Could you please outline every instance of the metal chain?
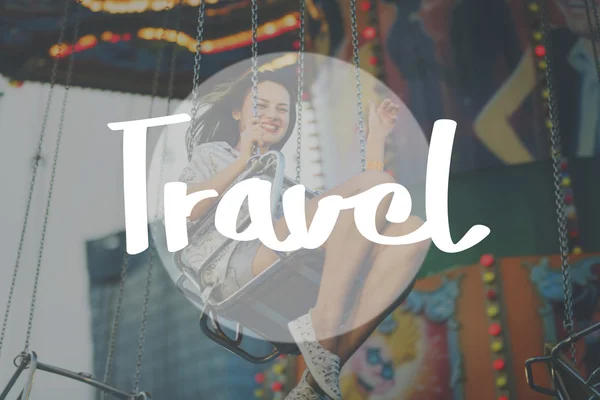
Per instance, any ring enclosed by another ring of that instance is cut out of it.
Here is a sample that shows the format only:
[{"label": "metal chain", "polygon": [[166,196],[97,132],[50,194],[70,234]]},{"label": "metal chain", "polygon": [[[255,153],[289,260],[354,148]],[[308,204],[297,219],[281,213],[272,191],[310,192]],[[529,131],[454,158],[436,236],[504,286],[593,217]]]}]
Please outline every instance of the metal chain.
[{"label": "metal chain", "polygon": [[[23,353],[25,354],[29,352],[29,348],[34,319],[36,302],[44,248],[50,211],[52,202],[55,178],[63,131],[69,91],[73,73],[75,54],[74,51],[69,58],[68,66],[65,83],[65,90],[62,104],[56,143],[54,151],[54,155],[49,186],[48,197],[46,205],[38,254],[33,288],[32,293],[28,323]],[[73,43],[77,42],[79,36],[80,20],[80,7],[77,7],[75,13],[75,25],[73,31]]]},{"label": "metal chain", "polygon": [[300,23],[298,65],[298,79],[297,102],[298,106],[297,125],[297,135],[296,158],[296,182],[300,184],[301,176],[301,158],[302,136],[302,119],[303,103],[304,77],[304,61],[305,39],[305,18],[306,0],[300,0]]},{"label": "metal chain", "polygon": [[257,46],[258,42],[257,34],[258,30],[258,9],[257,0],[251,0],[252,35],[251,54],[252,70],[252,106],[253,116],[256,118],[258,115],[257,105],[258,101],[258,50]]},{"label": "metal chain", "polygon": [[203,40],[205,11],[205,6],[206,2],[202,0],[199,6],[199,10],[198,14],[197,23],[196,49],[194,57],[193,79],[191,105],[191,121],[186,132],[188,156],[190,158],[195,144],[192,135],[195,131],[195,127],[199,105],[198,92],[200,76],[200,64],[202,56],[201,49]]},{"label": "metal chain", "polygon": [[[545,57],[546,65],[546,79],[549,95],[549,114],[551,122],[551,145],[555,193],[561,264],[562,279],[564,294],[564,304],[565,312],[563,325],[567,333],[572,335],[574,327],[573,320],[572,297],[572,281],[570,273],[568,236],[567,231],[567,221],[563,189],[561,185],[562,180],[561,175],[561,165],[562,147],[559,127],[558,110],[558,101],[554,87],[552,67],[553,66],[551,40],[550,42],[546,2],[544,1],[541,8],[541,22],[544,41],[544,45],[546,49]],[[571,356],[574,367],[576,364],[576,355],[574,343],[571,343]]]},{"label": "metal chain", "polygon": [[[111,329],[107,356],[107,360],[105,365],[104,382],[107,385],[111,377],[113,360],[116,348],[116,339],[120,321],[122,302],[124,295],[125,282],[126,282],[128,266],[128,256],[125,252],[123,259],[120,278],[119,292],[115,309],[115,314],[113,318],[113,323]],[[105,392],[101,390],[100,394],[101,400],[104,400],[105,396]]]},{"label": "metal chain", "polygon": [[[129,258],[125,252],[122,264],[119,289],[113,322],[111,330],[103,383],[108,384],[112,374],[112,369],[116,347],[117,335],[119,327],[126,279],[127,279],[128,264]],[[158,87],[158,80],[163,56],[161,51],[157,56],[155,71],[153,79],[151,104],[149,115],[152,116],[152,110]],[[169,113],[171,100],[173,93],[176,52],[173,48],[170,66],[170,70],[167,105],[167,116]],[[149,302],[150,291],[152,259],[149,257],[148,275],[146,283],[143,315]],[[140,368],[141,370],[140,350],[138,346],[138,361],[136,364],[136,380],[141,375]],[[178,34],[180,26],[181,6],[178,9],[177,17],[176,34]],[[167,6],[164,11],[167,11],[165,18],[164,24],[165,30],[168,23],[169,15],[171,9]],[[101,391],[101,400],[105,399],[105,392]],[[142,342],[141,350],[143,353],[143,337]],[[163,148],[163,161],[165,151]],[[140,329],[142,337],[142,326]],[[144,323],[144,316],[141,321]],[[152,248],[152,242],[149,247]],[[144,326],[143,331],[146,331]],[[136,394],[138,389],[135,389]]]},{"label": "metal chain", "polygon": [[355,80],[357,99],[357,111],[359,131],[361,164],[363,172],[366,168],[366,148],[364,124],[362,98],[360,76],[360,67],[359,46],[356,7],[356,0],[350,0],[351,27],[352,32],[353,57],[355,76]]},{"label": "metal chain", "polygon": [[[175,41],[172,45],[171,60],[170,59],[168,88],[167,101],[167,108],[166,106],[167,115],[169,115],[170,111],[171,102],[173,97],[174,91],[175,74],[177,57],[178,52]],[[179,4],[181,5],[177,9],[175,33],[176,31],[176,38],[178,37],[181,29],[181,17],[183,5]]]},{"label": "metal chain", "polygon": [[60,52],[58,56],[54,58],[51,72],[49,93],[45,108],[36,154],[33,165],[32,175],[25,210],[24,220],[19,242],[15,263],[13,269],[12,277],[0,335],[0,357],[2,352],[2,348],[6,332],[12,304],[16,282],[26,235],[36,179],[45,135],[49,114],[53,92],[55,87],[59,61],[61,58],[64,39],[71,0],[65,0],[63,13],[63,17],[60,24],[60,31],[58,41]]},{"label": "metal chain", "polygon": [[600,18],[598,14],[598,8],[595,0],[591,0],[591,6],[593,11],[596,27],[595,31],[594,29],[591,17],[589,0],[584,0],[586,9],[586,15],[589,29],[592,36],[591,38],[592,48],[597,75],[600,81],[600,64],[597,46],[598,44],[598,39],[600,39]]},{"label": "metal chain", "polygon": [[[257,0],[251,0],[252,37],[251,48],[251,65],[252,73],[251,77],[252,83],[252,110],[254,119],[258,117],[258,47],[257,49],[258,41],[258,9]],[[256,143],[253,147],[253,154],[257,154],[260,152]]]},{"label": "metal chain", "polygon": [[[133,388],[133,393],[138,393],[140,385],[145,341],[145,335],[147,324],[148,304],[149,306],[152,277],[152,270],[154,262],[154,243],[152,235],[149,235],[148,260],[147,274],[146,278],[144,298],[142,309],[142,315],[138,343],[138,350]],[[157,57],[152,89],[152,98],[149,115],[151,119],[153,106],[158,90],[159,79],[163,56],[163,49],[161,49],[157,55]],[[164,38],[164,33],[168,25],[170,15],[172,8],[168,4],[163,11],[166,12],[163,26],[164,26],[160,40]]]}]

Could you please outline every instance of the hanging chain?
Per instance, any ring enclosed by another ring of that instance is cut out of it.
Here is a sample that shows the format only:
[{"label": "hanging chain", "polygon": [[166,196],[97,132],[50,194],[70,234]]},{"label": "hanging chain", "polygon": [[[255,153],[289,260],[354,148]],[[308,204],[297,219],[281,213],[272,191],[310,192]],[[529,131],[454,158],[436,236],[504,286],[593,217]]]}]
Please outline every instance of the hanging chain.
[{"label": "hanging chain", "polygon": [[[150,299],[150,295],[152,279],[152,269],[155,257],[154,250],[154,243],[152,235],[149,235],[148,260],[147,274],[146,278],[144,298],[142,309],[142,315],[138,343],[138,350],[133,388],[133,393],[138,393],[141,379],[141,376],[147,323],[148,307]],[[152,109],[158,90],[159,79],[163,56],[163,48],[158,52],[157,57],[152,89],[152,99],[148,118],[152,117]],[[163,34],[159,40],[162,40],[169,22],[169,18],[172,8],[168,5],[164,8],[165,16]]]},{"label": "hanging chain", "polygon": [[253,116],[256,118],[258,115],[257,105],[258,101],[258,47],[257,49],[258,41],[257,35],[258,27],[258,9],[257,0],[251,0],[252,36],[251,52],[252,72],[252,106]]},{"label": "hanging chain", "polygon": [[357,100],[357,111],[359,132],[361,164],[363,172],[366,168],[366,149],[362,98],[360,76],[360,67],[359,46],[356,7],[356,0],[350,0],[351,27],[352,32],[353,57],[355,76],[355,80]]},{"label": "hanging chain", "polygon": [[587,19],[588,27],[592,36],[591,38],[592,48],[597,75],[600,81],[600,64],[597,46],[598,44],[598,39],[600,39],[600,18],[598,12],[598,8],[595,0],[591,0],[591,7],[593,11],[595,22],[595,30],[592,22],[590,10],[590,0],[584,0],[586,9],[586,15]]},{"label": "hanging chain", "polygon": [[[170,107],[174,92],[175,72],[176,68],[177,54],[178,54],[176,44],[174,41],[171,48],[172,48],[170,64],[169,69],[168,94],[167,95],[167,115],[171,114],[170,113]],[[179,35],[181,27],[181,14],[183,6],[181,5],[177,7],[176,20],[176,25],[175,30],[177,39]]]},{"label": "hanging chain", "polygon": [[[33,325],[39,281],[48,223],[52,201],[54,185],[63,130],[69,91],[73,72],[75,53],[72,53],[69,59],[65,85],[65,90],[62,104],[56,143],[54,151],[54,155],[49,186],[48,197],[46,205],[38,254],[36,268],[29,313],[27,331],[25,337],[24,354],[28,353]],[[76,43],[78,39],[80,23],[80,7],[77,7],[75,13],[75,25],[73,31],[73,38],[72,42]]]},{"label": "hanging chain", "polygon": [[304,60],[305,38],[305,18],[306,0],[300,0],[300,23],[298,65],[298,79],[297,102],[298,106],[297,125],[296,161],[296,182],[300,184],[301,176],[301,158],[302,136],[302,119],[303,103],[304,77]]},{"label": "hanging chain", "polygon": [[[565,313],[563,325],[567,333],[571,336],[574,328],[572,302],[572,281],[570,273],[568,236],[567,231],[567,222],[563,189],[561,185],[562,180],[561,175],[561,163],[562,149],[559,126],[558,109],[558,101],[554,89],[552,67],[552,51],[551,42],[549,36],[546,2],[544,1],[541,8],[541,22],[544,41],[544,45],[546,49],[545,59],[547,67],[546,70],[546,79],[549,95],[549,114],[551,122],[551,145],[557,217],[561,264],[562,279],[564,294],[564,305]],[[576,355],[574,343],[571,343],[571,356],[574,367],[576,364]]]},{"label": "hanging chain", "polygon": [[[112,374],[112,369],[116,347],[117,335],[119,327],[126,280],[127,276],[129,256],[125,253],[122,264],[119,289],[109,341],[109,346],[105,368],[104,377],[104,383],[108,384]],[[139,389],[139,381],[141,377],[141,370],[145,330],[145,323],[150,295],[152,256],[150,253],[153,247],[152,241],[149,246],[149,261],[142,315],[142,321],[140,329],[140,338],[138,344],[138,354],[136,364],[135,387],[134,392],[137,393]],[[151,118],[153,111],[153,107],[158,87],[160,70],[162,62],[163,52],[159,51],[157,57],[152,87],[152,95],[149,115]],[[173,48],[170,66],[170,70],[167,105],[167,116],[169,113],[171,100],[173,93],[176,52]],[[177,10],[177,16],[176,35],[178,35],[180,26],[181,6]],[[166,12],[164,24],[166,30],[171,9],[168,5],[164,10]],[[105,399],[105,392],[101,391],[101,400]],[[163,149],[163,161],[164,159],[165,149]]]},{"label": "hanging chain", "polygon": [[54,58],[51,72],[49,93],[45,108],[36,154],[33,165],[32,175],[25,210],[24,220],[19,242],[15,264],[13,270],[9,292],[0,335],[0,357],[2,350],[3,343],[5,336],[9,317],[20,264],[27,229],[28,225],[29,217],[38,170],[42,148],[46,130],[54,87],[55,87],[58,68],[58,64],[62,54],[63,45],[71,0],[65,0],[62,20],[60,23],[60,31],[58,40],[58,44],[60,51],[59,56]]},{"label": "hanging chain", "polygon": [[[258,47],[257,49],[258,41],[257,35],[258,33],[258,9],[257,0],[251,0],[251,16],[252,24],[251,28],[252,32],[251,53],[251,65],[252,73],[251,77],[252,83],[252,110],[254,119],[258,117]],[[258,146],[254,143],[252,152],[256,155],[260,152]]]},{"label": "hanging chain", "polygon": [[[119,292],[115,309],[115,313],[111,330],[109,342],[109,346],[105,368],[104,377],[104,383],[108,385],[112,372],[112,367],[116,346],[116,341],[120,320],[121,311],[124,294],[125,282],[126,282],[128,266],[128,257],[126,253],[123,258],[120,279]],[[105,392],[101,390],[100,395],[102,400],[105,398]]]},{"label": "hanging chain", "polygon": [[205,12],[205,8],[206,0],[201,0],[199,7],[197,23],[196,48],[194,58],[193,79],[191,103],[191,120],[186,134],[188,157],[191,157],[191,155],[195,146],[195,141],[192,134],[195,132],[197,118],[197,114],[199,109],[199,101],[198,97],[199,87],[201,59],[202,57],[201,48],[203,40]]}]

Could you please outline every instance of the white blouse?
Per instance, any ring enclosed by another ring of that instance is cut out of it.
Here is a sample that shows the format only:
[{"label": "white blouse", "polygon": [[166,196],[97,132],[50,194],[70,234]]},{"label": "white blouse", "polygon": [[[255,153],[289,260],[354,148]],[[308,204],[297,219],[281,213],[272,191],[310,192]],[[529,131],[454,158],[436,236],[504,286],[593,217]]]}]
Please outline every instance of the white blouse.
[{"label": "white blouse", "polygon": [[[239,156],[239,152],[225,142],[212,142],[199,145],[194,150],[190,161],[180,175],[180,181],[186,183],[199,183],[208,179],[231,164]],[[182,252],[182,261],[197,272],[200,277],[200,267],[217,248],[227,239],[216,230],[213,225],[210,229],[206,229],[190,237],[190,243]],[[216,277],[220,282],[224,282],[230,258],[236,247],[233,243],[226,248],[205,267],[212,270],[207,280],[213,281],[205,283],[213,283]],[[198,221],[194,221],[189,223],[188,228],[193,228]]]}]

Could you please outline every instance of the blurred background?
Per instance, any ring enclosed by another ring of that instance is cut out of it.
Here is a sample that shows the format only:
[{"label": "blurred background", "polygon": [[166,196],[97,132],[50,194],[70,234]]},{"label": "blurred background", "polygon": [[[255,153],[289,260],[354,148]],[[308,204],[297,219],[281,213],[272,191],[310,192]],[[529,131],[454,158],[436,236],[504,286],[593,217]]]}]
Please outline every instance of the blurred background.
[{"label": "blurred background", "polygon": [[[450,228],[455,241],[476,223],[490,227],[491,235],[471,250],[447,255],[432,246],[413,293],[382,325],[345,368],[342,383],[346,399],[455,399],[542,399],[525,383],[524,360],[544,353],[544,345],[566,337],[562,325],[563,301],[550,145],[549,92],[545,81],[546,63],[539,0],[357,0],[361,68],[373,77],[363,90],[376,100],[381,81],[409,108],[427,141],[436,119],[449,118],[459,123],[453,151],[449,193]],[[2,192],[0,240],[0,310],[6,306],[40,130],[46,126],[25,246],[0,361],[0,383],[8,381],[24,340],[55,147],[62,123],[64,134],[44,255],[31,345],[42,361],[103,377],[125,246],[123,208],[121,135],[106,128],[108,122],[146,118],[152,103],[154,116],[172,114],[191,93],[199,0],[85,0],[70,2],[63,44],[59,36],[65,0],[1,0],[0,5],[0,169]],[[548,0],[563,150],[560,177],[567,206],[569,249],[573,264],[575,327],[581,329],[600,319],[600,120],[600,84],[594,50],[595,21],[588,25],[583,0]],[[198,312],[177,291],[166,271],[154,264],[141,386],[157,399],[280,399],[294,386],[302,361],[287,356],[267,365],[253,365],[239,359],[205,338],[198,327]],[[203,83],[218,72],[250,57],[251,21],[250,0],[207,0],[199,80]],[[148,257],[146,253],[130,258],[112,376],[113,385],[129,390],[134,378]],[[352,62],[350,2],[343,0],[307,0],[306,51]],[[321,140],[331,122],[319,117],[320,105],[332,101],[330,91],[312,91],[304,96],[306,132],[308,137],[304,169],[309,186],[322,190],[340,181],[331,165],[339,162],[337,149],[350,139]],[[292,65],[296,59],[280,55],[299,49],[299,1],[290,0],[259,0],[258,40],[263,62],[279,67]],[[94,399],[100,396],[91,389],[64,379],[39,373],[32,397]],[[577,368],[585,375],[599,367],[600,338],[592,335],[578,344]],[[347,78],[347,91],[336,97],[333,117],[343,123],[355,109],[354,83]],[[397,131],[386,155],[386,170],[397,175],[403,174],[402,132]],[[45,116],[54,60],[58,59],[57,79],[46,123]],[[72,76],[68,99],[64,87],[72,61]],[[152,133],[148,142],[149,155],[159,138]],[[542,367],[538,383],[550,382]],[[267,345],[254,340],[250,345],[259,351]],[[61,104],[68,103],[62,119]]]}]

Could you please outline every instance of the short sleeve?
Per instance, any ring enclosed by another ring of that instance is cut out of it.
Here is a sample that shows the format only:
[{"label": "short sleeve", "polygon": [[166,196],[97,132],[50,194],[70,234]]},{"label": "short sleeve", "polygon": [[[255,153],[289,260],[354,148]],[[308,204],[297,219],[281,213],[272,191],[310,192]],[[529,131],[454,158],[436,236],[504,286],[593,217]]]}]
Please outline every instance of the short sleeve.
[{"label": "short sleeve", "polygon": [[216,167],[212,161],[214,151],[212,143],[207,143],[197,146],[193,151],[192,156],[190,161],[186,167],[182,171],[179,178],[179,182],[190,183],[195,183],[202,182],[208,179],[217,172]]}]

